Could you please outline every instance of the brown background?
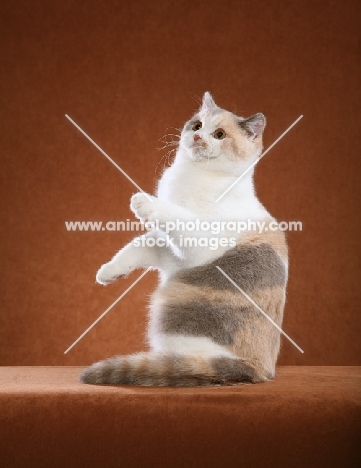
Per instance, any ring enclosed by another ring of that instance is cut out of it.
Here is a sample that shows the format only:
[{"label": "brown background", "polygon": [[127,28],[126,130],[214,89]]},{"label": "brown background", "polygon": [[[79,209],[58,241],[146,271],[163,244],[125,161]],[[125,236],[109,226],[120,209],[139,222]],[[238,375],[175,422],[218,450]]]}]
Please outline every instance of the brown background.
[{"label": "brown background", "polygon": [[211,90],[218,104],[245,116],[261,111],[269,118],[264,142],[266,148],[302,113],[305,118],[260,162],[256,177],[257,192],[268,209],[280,220],[302,220],[304,232],[288,234],[291,255],[290,278],[284,328],[305,351],[304,356],[284,340],[279,364],[340,365],[361,365],[360,335],[359,237],[360,159],[360,44],[359,39],[360,3],[356,1],[230,1],[78,2],[74,0],[61,1],[1,1],[1,203],[1,252],[2,268],[0,357],[2,365],[81,365],[119,353],[127,353],[143,349],[147,299],[156,283],[156,273],[149,274],[65,356],[63,351],[139,276],[139,272],[107,288],[95,284],[95,271],[133,235],[109,232],[65,232],[65,220],[116,220],[133,219],[128,209],[129,199],[135,189],[63,115],[68,114],[145,190],[151,192],[164,164],[156,165],[165,153],[156,149],[168,126],[180,127],[198,106],[194,97]]}]

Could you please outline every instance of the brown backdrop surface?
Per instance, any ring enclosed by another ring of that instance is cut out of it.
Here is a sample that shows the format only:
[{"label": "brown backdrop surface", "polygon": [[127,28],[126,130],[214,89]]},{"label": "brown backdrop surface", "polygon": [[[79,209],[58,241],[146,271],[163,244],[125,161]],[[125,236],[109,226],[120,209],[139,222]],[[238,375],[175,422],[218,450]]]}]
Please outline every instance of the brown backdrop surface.
[{"label": "brown backdrop surface", "polygon": [[95,271],[132,237],[130,233],[98,232],[66,232],[64,221],[100,221],[133,219],[128,209],[130,195],[137,191],[64,116],[68,114],[145,190],[151,192],[162,167],[159,139],[169,126],[180,127],[198,106],[193,96],[211,90],[218,104],[245,116],[262,110],[269,119],[264,141],[267,148],[301,113],[305,118],[260,162],[255,179],[260,200],[280,220],[301,220],[304,227],[302,233],[289,233],[290,277],[284,328],[305,351],[303,356],[290,344],[284,341],[279,364],[336,365],[361,365],[359,275],[360,123],[360,44],[359,39],[360,3],[355,1],[291,2],[202,1],[78,2],[74,0],[58,1],[1,2],[1,204],[1,257],[2,261],[0,351],[1,365],[81,365],[116,354],[143,350],[147,299],[156,283],[156,273],[149,274],[65,356],[64,351],[136,278],[139,272],[105,289],[94,282]]}]

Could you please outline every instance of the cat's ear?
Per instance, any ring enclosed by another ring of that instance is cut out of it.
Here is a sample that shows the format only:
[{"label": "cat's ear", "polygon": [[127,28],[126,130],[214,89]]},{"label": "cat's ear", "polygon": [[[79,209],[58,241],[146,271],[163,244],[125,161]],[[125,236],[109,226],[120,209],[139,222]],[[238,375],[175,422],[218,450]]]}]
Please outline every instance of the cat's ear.
[{"label": "cat's ear", "polygon": [[203,96],[201,108],[200,110],[203,111],[211,112],[212,111],[218,107],[209,92],[205,92],[204,96]]},{"label": "cat's ear", "polygon": [[265,116],[261,113],[257,113],[247,119],[239,121],[239,126],[246,131],[248,137],[253,140],[259,137],[263,134],[264,129],[266,125],[266,120]]}]

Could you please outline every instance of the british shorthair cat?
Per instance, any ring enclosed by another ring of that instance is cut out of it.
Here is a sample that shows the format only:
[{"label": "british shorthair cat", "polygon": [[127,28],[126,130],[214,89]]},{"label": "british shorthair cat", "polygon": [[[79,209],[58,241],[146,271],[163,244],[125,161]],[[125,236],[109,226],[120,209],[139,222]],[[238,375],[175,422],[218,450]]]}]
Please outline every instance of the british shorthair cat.
[{"label": "british shorthair cat", "polygon": [[[282,323],[288,270],[288,256],[285,236],[282,231],[265,229],[261,232],[253,229],[235,233],[232,223],[261,222],[267,225],[275,220],[262,205],[255,194],[252,167],[220,200],[216,201],[259,157],[262,151],[262,136],[266,123],[264,115],[259,113],[247,118],[239,117],[217,106],[207,91],[198,112],[184,125],[173,164],[165,170],[158,184],[156,196],[137,192],[131,199],[131,209],[142,222],[151,224],[154,228],[131,242],[118,252],[113,259],[101,267],[96,277],[98,283],[107,285],[128,274],[135,269],[152,267],[159,271],[159,286],[151,297],[148,332],[149,351],[125,356],[116,356],[94,364],[84,370],[80,376],[82,382],[90,384],[156,386],[193,386],[230,385],[244,382],[255,383],[273,379],[280,346],[280,332],[230,281],[222,272],[234,281],[279,327]],[[212,226],[216,221],[220,232],[201,229],[204,225]],[[169,233],[165,225],[174,227]]]}]

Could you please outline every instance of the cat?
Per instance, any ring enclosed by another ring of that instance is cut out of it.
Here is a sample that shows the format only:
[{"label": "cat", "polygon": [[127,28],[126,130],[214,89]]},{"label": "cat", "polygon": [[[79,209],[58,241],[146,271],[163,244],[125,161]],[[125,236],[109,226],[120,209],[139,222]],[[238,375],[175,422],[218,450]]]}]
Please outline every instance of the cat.
[{"label": "cat", "polygon": [[[245,119],[219,107],[206,91],[199,110],[185,125],[181,133],[173,164],[165,170],[158,183],[156,197],[141,192],[132,196],[130,208],[141,221],[157,227],[147,232],[141,243],[141,237],[136,238],[117,253],[111,261],[101,266],[96,276],[97,283],[107,285],[137,269],[151,267],[159,271],[159,286],[151,298],[149,317],[148,336],[150,351],[126,356],[118,356],[93,364],[81,373],[80,381],[89,384],[155,386],[193,386],[232,385],[245,382],[252,383],[264,382],[275,377],[275,368],[280,346],[280,331],[222,274],[223,270],[280,327],[282,323],[288,273],[288,252],[284,231],[265,229],[261,232],[253,229],[235,233],[225,222],[231,221],[276,222],[256,197],[253,181],[253,168],[246,174],[217,202],[218,197],[260,157],[263,148],[262,137],[266,122],[265,115],[258,113]],[[199,222],[224,221],[223,228],[217,238],[223,238],[216,249],[205,245],[215,233],[201,231]],[[169,232],[168,243],[164,246],[167,236],[162,226],[178,220],[181,227]],[[182,241],[187,235],[203,241],[203,245],[184,246]],[[144,239],[163,240],[161,246],[147,246]],[[190,232],[185,222],[197,221],[198,229]]]}]

